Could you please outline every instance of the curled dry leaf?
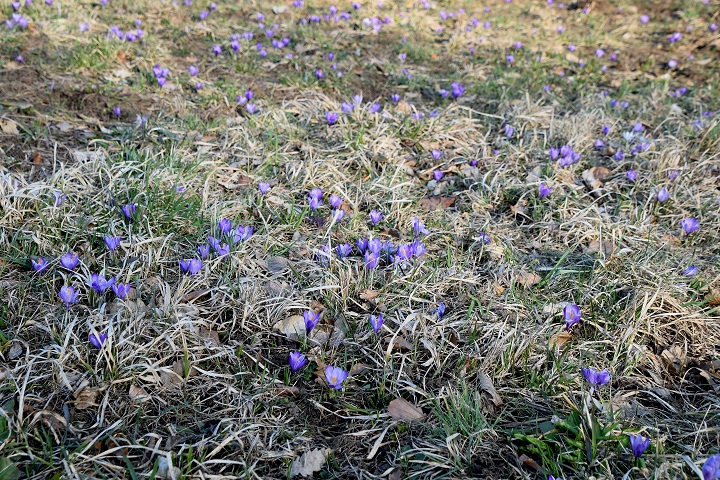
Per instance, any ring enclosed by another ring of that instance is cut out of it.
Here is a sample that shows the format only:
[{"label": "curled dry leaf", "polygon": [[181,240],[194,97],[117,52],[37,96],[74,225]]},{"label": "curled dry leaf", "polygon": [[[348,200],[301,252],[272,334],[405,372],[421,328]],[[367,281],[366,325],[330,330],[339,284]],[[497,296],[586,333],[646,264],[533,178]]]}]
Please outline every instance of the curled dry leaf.
[{"label": "curled dry leaf", "polygon": [[572,333],[567,331],[563,330],[551,336],[549,340],[549,344],[550,348],[557,350],[561,350],[572,338]]},{"label": "curled dry leaf", "polygon": [[218,184],[222,186],[228,190],[233,190],[242,188],[252,184],[252,179],[246,175],[238,172],[233,174],[228,177],[223,178],[222,180],[218,180]]},{"label": "curled dry leaf", "polygon": [[540,473],[543,469],[542,468],[536,461],[524,454],[519,457],[519,461],[522,465],[530,468]]},{"label": "curled dry leaf", "polygon": [[720,305],[720,290],[710,290],[706,296],[705,299],[710,305]]},{"label": "curled dry leaf", "polygon": [[366,300],[367,301],[372,300],[378,297],[379,295],[380,294],[372,290],[366,289],[365,289],[360,292],[359,296],[362,300]]},{"label": "curled dry leaf", "polygon": [[77,410],[82,410],[97,406],[96,401],[99,391],[99,389],[95,387],[84,387],[77,390],[73,395],[75,399],[75,405]]},{"label": "curled dry leaf", "polygon": [[391,416],[394,419],[408,422],[419,421],[425,418],[425,415],[420,408],[401,398],[393,399],[388,406],[388,412]]},{"label": "curled dry leaf", "polygon": [[514,216],[520,215],[527,216],[527,200],[523,199],[520,199],[515,205],[511,206],[511,211]]},{"label": "curled dry leaf", "polygon": [[297,340],[306,336],[306,329],[303,316],[299,315],[294,315],[276,323],[273,327],[274,330],[283,334],[291,340]]},{"label": "curled dry leaf", "polygon": [[331,450],[322,448],[308,451],[299,457],[296,457],[293,462],[290,474],[290,478],[300,475],[304,477],[308,477],[321,470],[325,464],[328,456]]},{"label": "curled dry leaf", "polygon": [[[402,351],[407,351],[412,349],[412,344],[407,341],[404,337],[398,335],[393,341],[392,349]],[[389,338],[384,341],[389,344],[391,340]]]},{"label": "curled dry leaf", "polygon": [[430,211],[436,210],[439,207],[444,209],[448,208],[454,204],[456,200],[456,197],[433,196],[420,200],[420,205],[427,210]]},{"label": "curled dry leaf", "polygon": [[615,248],[611,240],[605,240],[602,244],[596,240],[592,240],[589,244],[585,251],[585,252],[589,254],[601,252],[606,256],[610,256],[614,252]]},{"label": "curled dry leaf", "polygon": [[19,133],[18,127],[17,123],[10,119],[0,118],[0,129],[4,134],[13,135],[18,135]]},{"label": "curled dry leaf", "polygon": [[661,357],[667,368],[672,373],[678,375],[682,374],[688,362],[684,351],[680,346],[675,345],[662,351]]},{"label": "curled dry leaf", "polygon": [[369,366],[363,363],[358,363],[354,365],[353,365],[349,372],[349,377],[351,377],[359,375],[369,370]]},{"label": "curled dry leaf", "polygon": [[490,395],[492,403],[496,406],[502,405],[503,401],[499,394],[497,392],[490,377],[486,374],[480,371],[479,376],[479,384],[481,389]]},{"label": "curled dry leaf", "polygon": [[141,403],[145,401],[149,400],[150,397],[146,391],[141,387],[135,385],[131,385],[129,391],[129,395],[132,400],[137,403]]},{"label": "curled dry leaf", "polygon": [[610,176],[610,172],[607,168],[603,167],[594,167],[584,171],[582,175],[583,180],[587,186],[591,191],[597,190],[603,187],[605,180]]},{"label": "curled dry leaf", "polygon": [[537,284],[542,280],[541,276],[534,272],[527,272],[519,271],[516,276],[516,281],[522,285],[527,288],[531,287]]}]

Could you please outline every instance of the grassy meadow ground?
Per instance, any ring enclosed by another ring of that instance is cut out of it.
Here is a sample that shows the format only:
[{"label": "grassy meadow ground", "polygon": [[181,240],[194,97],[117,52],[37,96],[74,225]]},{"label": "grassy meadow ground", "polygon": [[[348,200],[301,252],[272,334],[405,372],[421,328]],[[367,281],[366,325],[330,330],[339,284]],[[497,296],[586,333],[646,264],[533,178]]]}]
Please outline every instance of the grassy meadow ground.
[{"label": "grassy meadow ground", "polygon": [[[174,478],[463,479],[716,479],[705,462],[720,451],[720,33],[720,2],[711,1],[520,1],[360,1],[272,1],[179,1],[4,1],[0,29],[0,479]],[[197,274],[183,274],[178,261],[196,258],[223,218],[255,229],[251,237],[229,245],[230,253],[211,251]],[[363,237],[414,247],[418,255],[402,261],[386,242],[373,269],[354,244]],[[92,291],[89,276],[99,272],[131,287],[126,295]],[[329,364],[350,372],[340,391],[328,387],[324,371]],[[583,377],[582,367],[609,371],[609,383],[594,388]],[[650,446],[637,461],[629,443],[630,433],[650,438]],[[562,167],[548,152],[567,144],[577,155]],[[566,331],[563,307],[577,304],[581,321]],[[305,367],[291,373],[287,356],[297,350],[308,358]],[[308,310],[322,315],[308,336],[301,316]],[[323,189],[322,204],[314,213],[307,204],[310,190]],[[72,285],[79,297],[67,307],[57,293]],[[72,271],[58,262],[69,251],[81,261]],[[700,229],[686,235],[680,222],[695,217]],[[368,321],[378,313],[386,321],[377,334]],[[115,252],[103,243],[107,235],[122,237]],[[334,247],[347,242],[353,251],[341,260]],[[414,233],[413,218],[423,221],[428,233]],[[368,218],[372,209],[385,215],[375,226]],[[32,267],[42,257],[49,265],[40,273]],[[99,349],[88,338],[107,334]],[[340,207],[330,208],[330,195],[342,198]],[[130,220],[120,208],[137,205]]]}]

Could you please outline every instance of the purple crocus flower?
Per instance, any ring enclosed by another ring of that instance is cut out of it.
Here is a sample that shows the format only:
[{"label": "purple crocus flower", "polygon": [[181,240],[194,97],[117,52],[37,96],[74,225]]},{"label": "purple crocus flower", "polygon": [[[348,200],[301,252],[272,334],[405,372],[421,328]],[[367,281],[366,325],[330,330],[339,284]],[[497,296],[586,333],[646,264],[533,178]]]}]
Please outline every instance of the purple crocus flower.
[{"label": "purple crocus flower", "polygon": [[582,316],[581,311],[579,306],[575,304],[566,305],[563,310],[563,316],[566,323],[566,330],[570,331],[570,328],[581,321]]},{"label": "purple crocus flower", "polygon": [[189,73],[191,77],[193,77],[197,75],[199,71],[197,67],[193,65],[192,64],[189,68]]},{"label": "purple crocus flower", "polygon": [[33,269],[38,273],[42,273],[48,268],[49,264],[43,257],[39,257],[36,261],[31,259],[31,264]]},{"label": "purple crocus flower", "polygon": [[65,269],[73,271],[78,265],[80,260],[77,254],[70,252],[68,252],[60,258],[60,263]]},{"label": "purple crocus flower", "polygon": [[364,254],[365,267],[369,270],[375,269],[379,265],[380,257],[379,253],[374,253],[367,249]]},{"label": "purple crocus flower", "polygon": [[391,95],[391,99],[394,103],[398,103],[400,101],[401,97],[399,94],[393,94]]},{"label": "purple crocus flower", "polygon": [[344,370],[341,368],[328,365],[325,370],[325,375],[328,386],[336,390],[341,390],[343,382],[347,379],[349,372]]},{"label": "purple crocus flower", "polygon": [[681,221],[681,226],[685,234],[685,235],[689,235],[693,233],[699,229],[699,224],[696,218],[692,217],[690,218],[686,218]]},{"label": "purple crocus flower", "polygon": [[320,313],[317,313],[311,310],[306,310],[303,314],[304,324],[305,322],[306,333],[310,334],[310,332],[316,325],[320,319]]},{"label": "purple crocus flower", "polygon": [[678,170],[669,170],[667,174],[668,179],[673,182],[679,177],[680,171]]},{"label": "purple crocus flower", "polygon": [[418,237],[421,233],[424,234],[428,234],[430,233],[425,227],[424,223],[417,217],[413,217],[412,222],[412,226],[414,231],[415,237]]},{"label": "purple crocus flower", "polygon": [[322,203],[321,199],[316,197],[310,196],[307,199],[310,207],[313,212],[318,208],[319,208]]},{"label": "purple crocus flower", "polygon": [[547,196],[551,193],[552,189],[551,187],[541,183],[539,186],[539,196],[541,199],[546,197]]},{"label": "purple crocus flower", "polygon": [[435,149],[434,148],[431,152],[432,158],[437,161],[441,159],[443,155],[442,151]]},{"label": "purple crocus flower", "polygon": [[384,320],[382,314],[380,314],[376,316],[374,315],[370,315],[369,320],[369,322],[375,333],[379,333],[380,329],[381,329],[384,322]]},{"label": "purple crocus flower", "polygon": [[94,272],[91,276],[89,283],[90,287],[94,290],[99,294],[102,294],[115,283],[115,277],[106,280],[102,275]]},{"label": "purple crocus flower", "polygon": [[599,150],[603,148],[605,146],[605,142],[602,139],[598,138],[595,142],[594,144],[595,148]]},{"label": "purple crocus flower", "polygon": [[213,53],[217,56],[221,54],[222,52],[222,47],[219,45],[214,45],[212,49]]},{"label": "purple crocus flower", "polygon": [[315,75],[318,80],[325,78],[325,74],[324,73],[321,69],[317,69],[315,72]]},{"label": "purple crocus flower", "polygon": [[616,151],[613,156],[614,160],[618,161],[622,161],[624,159],[625,155],[623,151],[621,150]]},{"label": "purple crocus flower", "polygon": [[384,217],[384,215],[378,211],[374,209],[370,212],[369,216],[371,221],[373,225],[377,225]]},{"label": "purple crocus flower", "polygon": [[329,111],[331,112],[326,112],[325,116],[327,123],[329,126],[333,125],[337,122],[338,118],[338,114],[335,112]]},{"label": "purple crocus flower", "polygon": [[641,23],[646,24],[649,22],[650,18],[648,15],[641,15],[640,19]]},{"label": "purple crocus flower", "polygon": [[510,54],[509,54],[507,55],[506,56],[506,60],[508,64],[512,64],[513,63],[515,59],[514,55]]},{"label": "purple crocus flower", "polygon": [[229,234],[231,229],[232,229],[232,222],[226,218],[222,218],[218,223],[218,228],[219,232],[223,235],[227,235]]},{"label": "purple crocus flower", "polygon": [[339,208],[333,210],[333,219],[335,223],[339,223],[344,217],[346,213],[345,214],[345,210]]},{"label": "purple crocus flower", "polygon": [[461,96],[465,93],[465,89],[461,84],[457,82],[453,82],[451,85],[452,95],[455,99],[459,98]]},{"label": "purple crocus flower", "polygon": [[131,284],[127,283],[123,284],[124,283],[117,283],[112,285],[112,289],[116,296],[121,299],[125,299],[128,293],[132,287]]},{"label": "purple crocus flower", "polygon": [[288,362],[290,367],[291,372],[296,372],[304,367],[307,361],[306,357],[300,351],[295,351],[289,354]]},{"label": "purple crocus flower", "polygon": [[247,103],[245,107],[246,111],[251,115],[255,113],[257,109],[256,105],[253,103]]},{"label": "purple crocus flower", "polygon": [[[197,251],[200,258],[201,259],[207,259],[210,253],[210,245],[206,244],[197,247]],[[189,266],[188,264],[188,268],[189,270]],[[182,264],[181,267],[182,269]]]},{"label": "purple crocus flower", "polygon": [[698,267],[694,266],[695,265],[690,265],[684,270],[683,275],[683,276],[688,277],[692,277],[696,275],[699,271]]},{"label": "purple crocus flower", "polygon": [[113,109],[113,113],[118,119],[120,116],[122,111],[120,107],[114,107]]},{"label": "purple crocus flower", "polygon": [[121,242],[122,238],[119,236],[104,236],[103,240],[108,249],[112,252],[113,252],[117,249]]},{"label": "purple crocus flower", "polygon": [[650,444],[650,437],[645,438],[639,435],[628,435],[631,447],[633,454],[636,459],[641,457]]},{"label": "purple crocus flower", "polygon": [[554,148],[554,147],[549,149],[549,155],[552,161],[557,160],[560,154],[560,150],[558,148]]},{"label": "purple crocus flower", "polygon": [[349,243],[345,243],[343,244],[339,244],[335,247],[335,251],[339,259],[342,260],[347,257],[349,256],[352,251],[352,247]]},{"label": "purple crocus flower", "polygon": [[262,195],[265,195],[270,189],[271,188],[269,184],[265,182],[260,182],[258,185],[258,189]]},{"label": "purple crocus flower", "polygon": [[131,220],[136,211],[136,204],[134,203],[129,203],[131,204],[124,205],[121,209],[123,213],[126,218]]},{"label": "purple crocus flower", "polygon": [[610,380],[610,376],[609,371],[605,370],[598,372],[593,369],[589,367],[587,368],[583,367],[582,372],[583,376],[587,382],[594,386],[601,386],[607,384]]},{"label": "purple crocus flower", "polygon": [[626,172],[626,178],[631,182],[635,182],[635,181],[637,177],[637,172],[631,169]]},{"label": "purple crocus flower", "polygon": [[491,238],[490,237],[487,233],[483,232],[479,232],[477,238],[482,244],[486,245],[490,243],[491,242]]},{"label": "purple crocus flower", "polygon": [[[198,274],[202,267],[202,261],[194,258],[195,259],[185,259],[178,261],[182,272],[186,274],[193,275]],[[219,247],[222,249],[222,246]]]},{"label": "purple crocus flower", "polygon": [[603,125],[602,130],[603,135],[608,135],[610,131],[610,127],[606,125]]},{"label": "purple crocus flower", "polygon": [[505,124],[504,127],[504,132],[507,138],[511,138],[513,135],[515,131],[514,127],[508,124]]},{"label": "purple crocus flower", "polygon": [[439,182],[444,176],[444,172],[438,169],[433,172],[433,176],[435,180]]},{"label": "purple crocus flower", "polygon": [[720,454],[716,454],[709,457],[704,463],[702,468],[703,480],[715,480],[720,478]]},{"label": "purple crocus flower", "polygon": [[55,202],[55,207],[57,207],[61,206],[64,201],[67,197],[66,195],[59,191],[55,191],[54,190],[53,195]]},{"label": "purple crocus flower", "polygon": [[670,195],[667,189],[663,187],[659,190],[657,194],[657,198],[658,202],[662,203],[666,201],[669,197]]},{"label": "purple crocus flower", "polygon": [[108,337],[107,333],[101,333],[98,335],[91,333],[88,338],[90,344],[99,350],[102,348]]},{"label": "purple crocus flower", "polygon": [[368,248],[369,244],[369,242],[367,238],[362,238],[357,240],[356,241],[356,245],[360,253],[364,254]]},{"label": "purple crocus flower", "polygon": [[67,310],[70,306],[78,302],[78,294],[73,286],[64,286],[59,289],[58,295],[63,301],[65,304]]},{"label": "purple crocus flower", "polygon": [[342,203],[342,197],[332,194],[329,199],[330,205],[334,208],[339,208]]},{"label": "purple crocus flower", "polygon": [[446,310],[446,306],[444,302],[439,302],[438,301],[437,308],[432,311],[431,313],[437,313],[439,319],[442,319],[445,314]]}]

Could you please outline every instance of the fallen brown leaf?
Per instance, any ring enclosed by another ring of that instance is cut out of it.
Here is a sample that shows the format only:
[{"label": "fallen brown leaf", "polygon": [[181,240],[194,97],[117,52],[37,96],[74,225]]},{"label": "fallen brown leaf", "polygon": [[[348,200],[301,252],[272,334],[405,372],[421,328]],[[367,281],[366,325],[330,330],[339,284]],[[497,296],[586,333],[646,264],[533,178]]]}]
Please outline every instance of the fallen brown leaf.
[{"label": "fallen brown leaf", "polygon": [[661,358],[670,372],[677,375],[681,375],[687,365],[687,359],[685,353],[681,347],[677,345],[674,345],[669,348],[662,351]]},{"label": "fallen brown leaf", "polygon": [[141,403],[145,401],[149,400],[150,397],[146,391],[141,387],[136,386],[131,384],[129,391],[129,396],[134,402]]},{"label": "fallen brown leaf", "polygon": [[705,299],[710,305],[720,305],[720,290],[710,290],[706,296]]},{"label": "fallen brown leaf", "polygon": [[93,407],[93,406],[97,406],[96,401],[99,389],[94,387],[84,387],[77,390],[73,395],[76,401],[75,405],[78,410],[82,410]]},{"label": "fallen brown leaf", "polygon": [[358,363],[354,365],[353,366],[349,372],[349,377],[351,377],[359,375],[369,370],[369,366],[363,363]]},{"label": "fallen brown leaf", "polygon": [[527,216],[527,210],[526,206],[528,201],[524,199],[520,199],[515,205],[511,206],[511,211],[514,216],[520,215]]},{"label": "fallen brown leaf", "polygon": [[531,287],[537,284],[542,280],[541,276],[534,272],[525,272],[519,271],[516,277],[516,281],[522,285],[527,288]]},{"label": "fallen brown leaf", "polygon": [[497,392],[494,386],[492,381],[488,375],[480,371],[479,376],[479,384],[481,389],[490,395],[492,403],[496,406],[502,405],[503,401],[499,394]]},{"label": "fallen brown leaf", "polygon": [[290,478],[300,475],[304,477],[312,476],[316,472],[320,471],[323,467],[331,450],[322,448],[308,451],[299,457],[296,457],[293,462],[290,474]]},{"label": "fallen brown leaf", "polygon": [[283,334],[292,340],[297,340],[300,338],[305,337],[306,333],[306,329],[303,316],[299,315],[294,315],[276,323],[273,327],[274,330]]},{"label": "fallen brown leaf", "polygon": [[558,332],[551,336],[549,340],[549,346],[556,350],[561,350],[565,344],[569,342],[572,338],[572,333],[564,330],[559,332]]},{"label": "fallen brown leaf", "polygon": [[0,118],[0,129],[3,133],[11,135],[15,135],[19,134],[18,127],[17,123],[12,120]]},{"label": "fallen brown leaf", "polygon": [[522,465],[531,468],[536,471],[539,472],[543,470],[542,468],[536,461],[524,454],[523,454],[518,459],[521,464]]},{"label": "fallen brown leaf", "polygon": [[429,211],[433,211],[439,207],[444,208],[442,209],[448,208],[454,204],[457,197],[453,196],[453,197],[433,196],[420,200],[420,205]]},{"label": "fallen brown leaf", "polygon": [[379,295],[380,294],[372,290],[366,289],[365,289],[360,292],[359,296],[362,300],[366,300],[367,301],[372,300],[378,297]]},{"label": "fallen brown leaf", "polygon": [[389,403],[388,408],[388,412],[391,416],[394,419],[408,422],[419,421],[425,418],[425,415],[420,408],[401,398],[396,398]]},{"label": "fallen brown leaf", "polygon": [[[405,351],[411,350],[413,346],[402,336],[397,336],[393,341],[392,347],[394,350]],[[385,341],[389,344],[391,339],[387,338]]]}]

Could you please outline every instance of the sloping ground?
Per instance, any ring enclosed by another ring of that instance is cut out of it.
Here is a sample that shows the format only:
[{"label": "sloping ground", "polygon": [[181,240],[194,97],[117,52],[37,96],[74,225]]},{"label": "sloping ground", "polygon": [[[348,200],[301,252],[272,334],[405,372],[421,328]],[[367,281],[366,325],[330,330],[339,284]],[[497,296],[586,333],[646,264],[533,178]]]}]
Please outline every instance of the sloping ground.
[{"label": "sloping ground", "polygon": [[[441,20],[440,8],[362,6],[345,21],[300,22],[330,5],[266,6],[259,10],[279,26],[273,38],[291,37],[292,48],[258,56],[257,7],[222,3],[203,22],[196,19],[203,5],[111,4],[107,7],[88,3],[22,6],[32,24],[3,33],[3,54],[24,53],[25,62],[6,61],[2,71],[0,199],[1,465],[32,478],[283,478],[316,472],[316,478],[611,478],[695,478],[706,459],[719,451],[720,147],[715,63],[717,35],[708,34],[714,6],[659,10],[592,4],[590,10],[537,3],[496,4],[487,12],[472,3],[443,5],[462,19]],[[227,242],[228,254],[213,248],[196,275],[182,274],[180,260],[196,258],[223,218],[255,230],[250,237]],[[144,40],[130,43],[104,37],[112,24],[131,29],[137,16],[146,32]],[[91,273],[100,273],[131,290],[97,294],[89,284]],[[364,237],[385,242],[374,269],[355,244]],[[330,389],[324,371],[329,364],[350,372],[341,390]],[[639,433],[652,440],[642,459],[635,462],[627,435]],[[583,366],[610,372],[610,383],[594,388],[582,377]],[[230,35],[252,30],[257,37],[231,57]],[[567,144],[580,157],[563,167],[548,152]],[[562,308],[577,303],[583,318],[567,331]],[[290,372],[287,355],[297,350],[308,358],[302,370]],[[308,336],[301,315],[309,310],[322,315]],[[322,205],[312,212],[307,199],[314,187],[324,191]],[[80,265],[71,271],[59,263],[67,251],[79,255]],[[620,52],[617,62],[592,57],[598,47]],[[72,285],[79,297],[67,307],[57,293]],[[157,62],[171,71],[162,89],[152,69]],[[459,98],[441,96],[455,80],[466,90]],[[234,99],[252,89],[254,113]],[[369,316],[382,314],[385,324],[377,334],[369,325]],[[375,34],[369,18],[392,18]],[[696,218],[698,231],[683,232],[682,220]],[[122,237],[114,252],[102,240],[108,235]],[[41,256],[50,264],[41,274],[31,267]],[[352,248],[345,259],[334,250],[346,242]],[[683,31],[681,42],[663,43],[675,31]],[[372,209],[385,215],[375,226],[369,219]],[[674,71],[664,66],[671,57],[683,64]],[[197,78],[185,73],[191,64],[201,67]],[[652,18],[646,27],[636,18],[645,11]],[[337,112],[338,122],[328,126],[327,112]],[[330,208],[330,195],[341,197],[341,206]],[[89,32],[77,33],[78,22],[89,22]],[[410,244],[419,255],[401,259]],[[120,207],[137,206],[129,220]],[[428,231],[412,228],[417,217]]]}]

